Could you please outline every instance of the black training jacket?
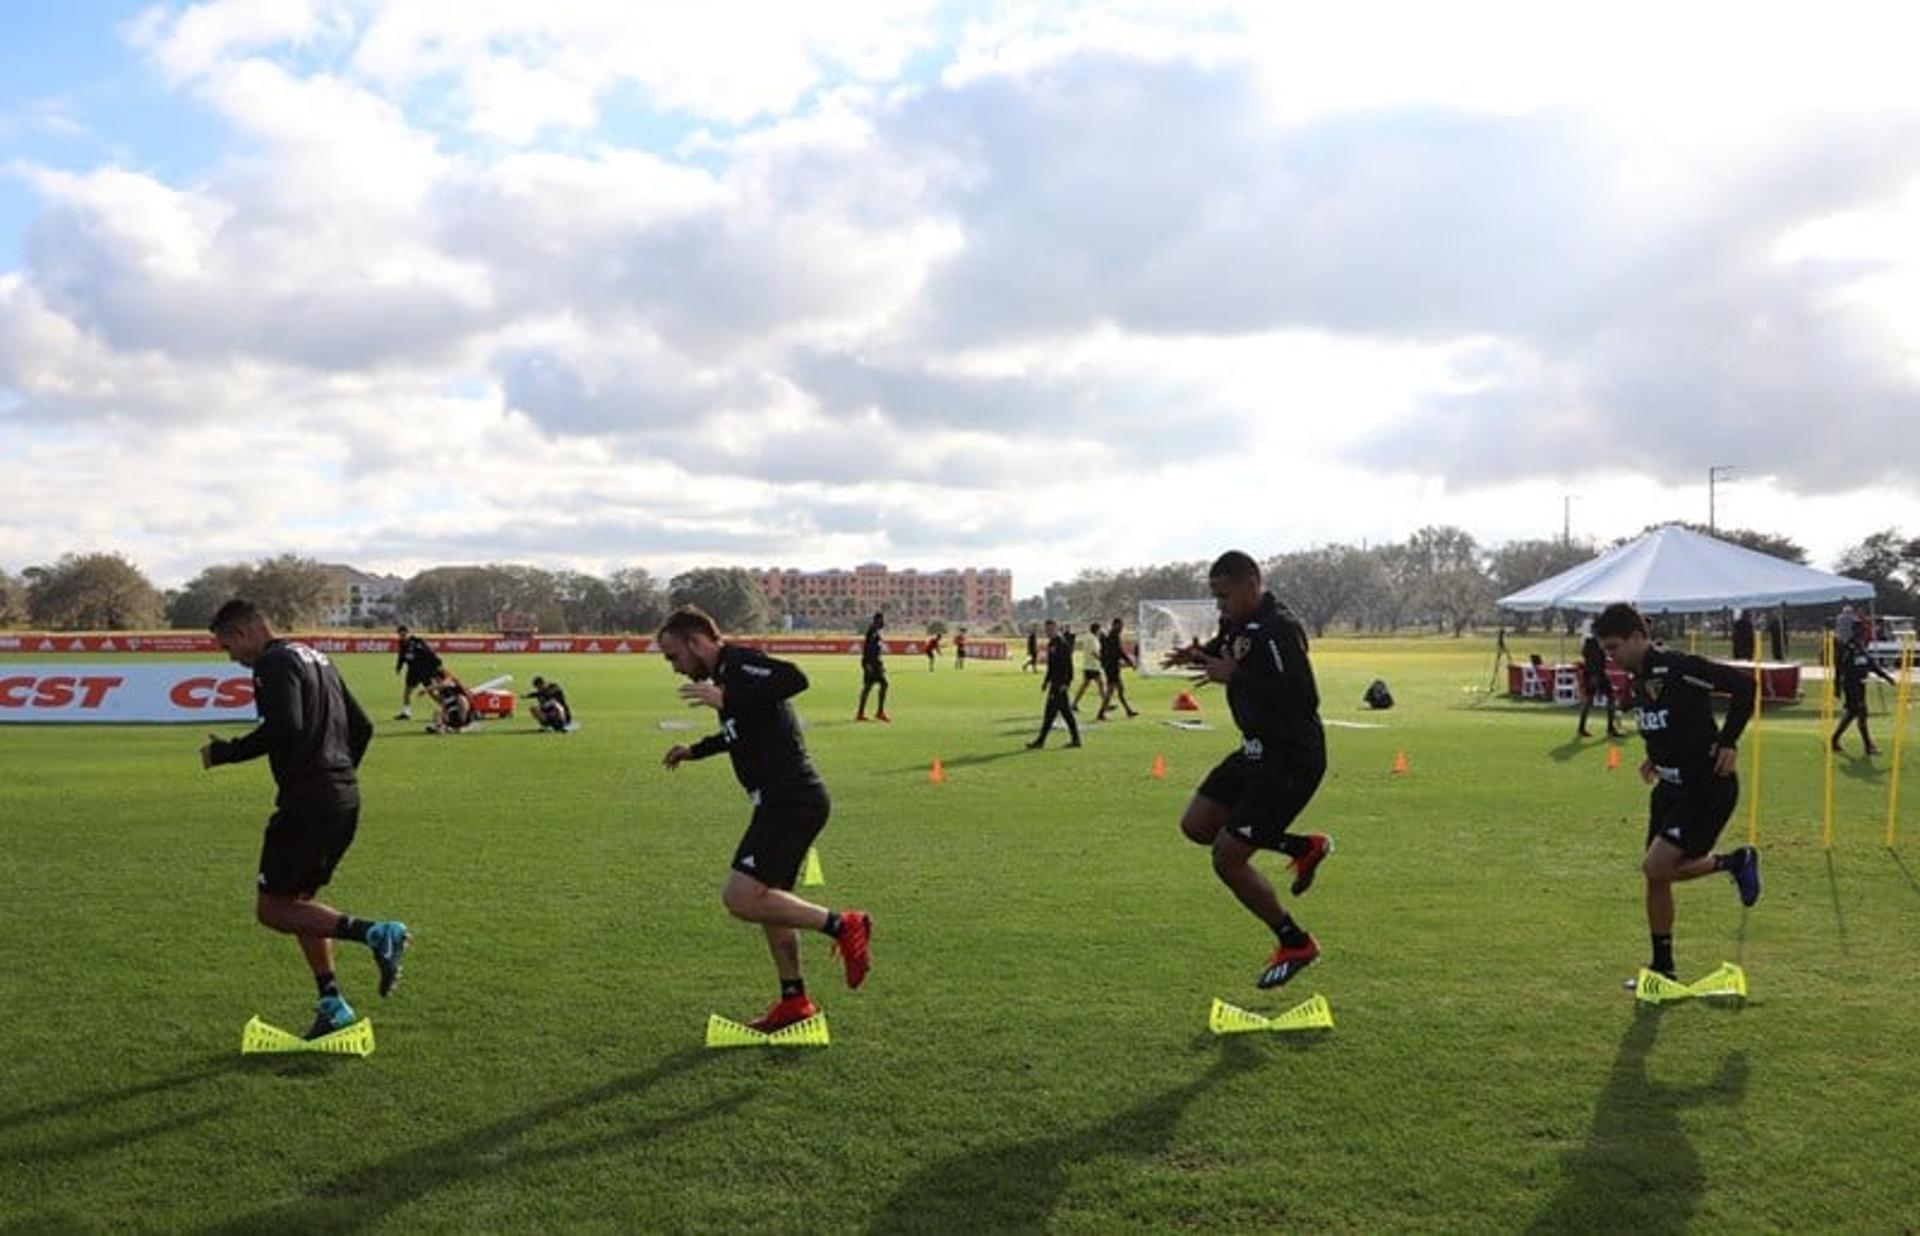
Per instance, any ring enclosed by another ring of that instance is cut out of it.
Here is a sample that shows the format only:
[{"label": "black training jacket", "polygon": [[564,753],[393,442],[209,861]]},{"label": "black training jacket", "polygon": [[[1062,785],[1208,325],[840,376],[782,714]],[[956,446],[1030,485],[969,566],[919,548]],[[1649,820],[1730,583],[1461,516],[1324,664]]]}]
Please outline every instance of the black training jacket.
[{"label": "black training jacket", "polygon": [[358,801],[357,770],[374,734],[372,723],[354,699],[327,656],[302,643],[274,639],[253,668],[254,691],[260,726],[238,739],[213,741],[210,761],[216,765],[243,762],[267,755],[278,790],[276,804],[283,809]]}]

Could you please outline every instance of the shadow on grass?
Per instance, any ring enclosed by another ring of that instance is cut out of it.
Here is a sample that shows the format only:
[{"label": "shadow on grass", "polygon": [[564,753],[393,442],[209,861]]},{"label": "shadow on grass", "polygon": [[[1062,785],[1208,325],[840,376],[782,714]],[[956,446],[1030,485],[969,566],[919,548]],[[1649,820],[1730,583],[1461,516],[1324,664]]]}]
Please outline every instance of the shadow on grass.
[{"label": "shadow on grass", "polygon": [[596,1155],[669,1137],[691,1124],[725,1115],[750,1101],[753,1092],[745,1090],[692,1107],[638,1120],[612,1132],[520,1149],[514,1144],[528,1134],[606,1104],[640,1096],[677,1075],[691,1071],[711,1055],[702,1048],[687,1048],[665,1058],[649,1069],[545,1103],[486,1126],[413,1149],[316,1183],[304,1195],[199,1229],[212,1234],[302,1230],[352,1231],[376,1224],[398,1209],[437,1191],[483,1177],[499,1176],[529,1167]]},{"label": "shadow on grass", "polygon": [[1685,1109],[1708,1104],[1737,1106],[1744,1100],[1749,1068],[1745,1052],[1735,1052],[1724,1058],[1714,1079],[1702,1085],[1679,1086],[1655,1082],[1649,1076],[1648,1061],[1664,1009],[1637,1007],[1618,1049],[1606,1086],[1599,1096],[1586,1144],[1569,1155],[1559,1192],[1527,1228],[1539,1236],[1566,1232],[1604,1230],[1640,1233],[1680,1233],[1689,1229],[1701,1194],[1709,1184],[1699,1156],[1687,1136],[1680,1117]]},{"label": "shadow on grass", "polygon": [[[0,1143],[0,1159],[16,1162],[68,1163],[94,1155],[110,1153],[208,1121],[231,1111],[230,1102],[187,1113],[177,1109],[190,1100],[182,1092],[237,1070],[242,1063],[238,1055],[221,1055],[167,1076],[111,1090],[97,1091],[24,1109],[0,1117],[0,1132],[14,1132],[14,1137]],[[121,1119],[126,1126],[103,1132],[96,1127],[103,1119],[112,1119],[108,1110],[156,1095],[164,1096],[169,1115],[139,1123],[132,1113]],[[86,1116],[90,1131],[74,1136],[22,1145],[12,1142],[36,1137],[42,1127],[71,1116]]]},{"label": "shadow on grass", "polygon": [[1181,1115],[1201,1094],[1231,1076],[1256,1067],[1266,1056],[1252,1045],[1229,1038],[1205,1074],[1086,1127],[1024,1142],[990,1145],[935,1162],[914,1177],[879,1209],[868,1230],[872,1232],[1034,1231],[1044,1228],[1066,1187],[1070,1171],[1082,1163],[1117,1154],[1140,1160],[1166,1152]]},{"label": "shadow on grass", "polygon": [[1885,777],[1885,770],[1873,762],[1870,758],[1863,756],[1851,756],[1843,763],[1838,764],[1839,771],[1844,775],[1858,781],[1877,784],[1883,782]]},{"label": "shadow on grass", "polygon": [[0,1132],[50,1121],[76,1114],[97,1115],[103,1108],[148,1096],[187,1088],[238,1070],[245,1062],[236,1052],[205,1057],[201,1062],[167,1076],[119,1088],[95,1091],[70,1098],[45,1103],[0,1115]]},{"label": "shadow on grass", "polygon": [[1917,879],[1914,873],[1907,865],[1897,850],[1889,849],[1888,853],[1916,895],[1920,895],[1920,879]]},{"label": "shadow on grass", "polygon": [[1832,850],[1828,849],[1824,854],[1830,900],[1836,925],[1839,946],[1843,955],[1850,955],[1850,946],[1846,920],[1838,888],[1837,873]]},{"label": "shadow on grass", "polygon": [[1603,740],[1587,739],[1574,736],[1559,746],[1551,749],[1548,753],[1553,760],[1562,763],[1568,762]]}]

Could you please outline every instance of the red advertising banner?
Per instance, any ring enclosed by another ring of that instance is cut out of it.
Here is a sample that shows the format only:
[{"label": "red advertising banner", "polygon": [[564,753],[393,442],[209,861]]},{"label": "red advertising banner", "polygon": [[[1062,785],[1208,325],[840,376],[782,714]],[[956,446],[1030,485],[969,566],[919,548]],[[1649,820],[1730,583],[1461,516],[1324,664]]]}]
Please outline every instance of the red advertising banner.
[{"label": "red advertising banner", "polygon": [[[0,634],[0,653],[219,653],[218,644],[210,634],[178,632],[151,634],[96,634],[30,633]],[[550,636],[514,637],[464,635],[428,636],[426,641],[441,654],[647,654],[656,651],[653,638],[637,636]],[[860,637],[772,636],[739,638],[735,642],[777,655],[859,655],[863,646]],[[392,654],[396,651],[394,637],[329,634],[289,636],[322,652]],[[1001,641],[968,641],[968,659],[992,661],[1007,659],[1007,645]],[[884,640],[888,655],[922,655],[924,640]]]}]

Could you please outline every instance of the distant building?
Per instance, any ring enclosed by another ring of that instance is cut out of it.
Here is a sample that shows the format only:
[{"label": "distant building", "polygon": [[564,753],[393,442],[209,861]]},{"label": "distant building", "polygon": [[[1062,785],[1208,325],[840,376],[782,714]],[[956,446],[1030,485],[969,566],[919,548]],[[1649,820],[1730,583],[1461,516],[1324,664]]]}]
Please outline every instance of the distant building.
[{"label": "distant building", "polygon": [[343,564],[322,564],[334,588],[333,605],[322,614],[322,624],[331,627],[360,627],[386,624],[394,621],[406,581],[399,576],[371,574]]},{"label": "distant building", "polygon": [[986,626],[1013,618],[1012,573],[1006,570],[969,568],[922,572],[910,569],[893,572],[880,563],[865,563],[851,570],[803,571],[792,569],[756,569],[751,572],[761,583],[774,614],[798,628],[859,628],[875,611],[884,611],[891,628],[918,627],[936,619],[951,625]]}]

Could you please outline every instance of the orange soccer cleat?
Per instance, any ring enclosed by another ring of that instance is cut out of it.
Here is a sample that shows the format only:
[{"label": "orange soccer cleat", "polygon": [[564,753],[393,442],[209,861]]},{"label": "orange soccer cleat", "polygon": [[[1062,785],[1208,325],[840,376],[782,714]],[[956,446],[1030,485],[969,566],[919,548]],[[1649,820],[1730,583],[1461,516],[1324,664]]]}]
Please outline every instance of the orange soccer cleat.
[{"label": "orange soccer cleat", "polygon": [[845,968],[847,985],[851,990],[860,987],[871,967],[869,944],[872,927],[871,916],[860,910],[848,910],[841,915],[841,930],[833,945],[834,952],[842,958]]}]

